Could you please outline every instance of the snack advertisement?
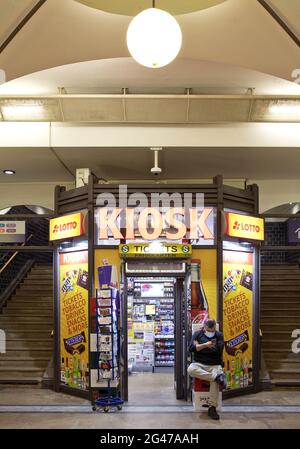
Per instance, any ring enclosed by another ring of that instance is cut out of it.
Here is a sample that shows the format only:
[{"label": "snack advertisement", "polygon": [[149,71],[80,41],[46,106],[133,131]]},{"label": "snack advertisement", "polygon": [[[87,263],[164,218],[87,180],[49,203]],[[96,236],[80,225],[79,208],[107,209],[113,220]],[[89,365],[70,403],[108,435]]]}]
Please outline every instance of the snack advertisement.
[{"label": "snack advertisement", "polygon": [[61,384],[71,386],[69,387],[85,390],[88,388],[88,379],[89,375],[88,368],[88,285],[88,251],[78,251],[76,252],[62,253],[59,255],[60,275],[60,362],[61,366],[60,371],[60,378]]},{"label": "snack advertisement", "polygon": [[253,254],[249,252],[227,251],[223,251],[223,328],[225,345],[224,352],[224,370],[226,374],[227,384],[227,389],[242,388],[248,387],[253,383],[252,374],[252,320],[253,292]]}]

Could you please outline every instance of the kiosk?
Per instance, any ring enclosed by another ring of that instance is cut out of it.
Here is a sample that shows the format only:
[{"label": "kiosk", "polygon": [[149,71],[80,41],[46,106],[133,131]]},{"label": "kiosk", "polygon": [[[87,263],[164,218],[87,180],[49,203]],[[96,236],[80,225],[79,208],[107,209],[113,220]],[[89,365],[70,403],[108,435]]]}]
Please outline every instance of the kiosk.
[{"label": "kiosk", "polygon": [[[116,396],[128,401],[128,374],[132,368],[138,371],[173,370],[175,394],[178,399],[191,400],[191,382],[187,375],[187,367],[191,360],[188,347],[192,332],[199,327],[207,316],[215,318],[225,338],[224,369],[227,379],[227,389],[223,393],[224,397],[256,392],[259,388],[260,343],[259,336],[259,255],[260,243],[264,238],[264,222],[258,215],[258,187],[253,184],[242,190],[224,185],[222,176],[216,176],[211,184],[199,185],[172,185],[158,184],[121,186],[100,183],[94,176],[90,176],[88,185],[69,191],[57,186],[55,192],[55,210],[57,218],[51,220],[50,239],[55,246],[54,268],[55,300],[55,390],[85,397],[92,401],[96,398],[107,393],[107,378]],[[97,297],[102,299],[107,288],[113,291],[118,318],[112,322],[102,303],[101,318],[97,312]],[[114,334],[113,343],[108,337]],[[100,324],[102,335],[98,336]],[[166,199],[172,199],[167,206]]]}]

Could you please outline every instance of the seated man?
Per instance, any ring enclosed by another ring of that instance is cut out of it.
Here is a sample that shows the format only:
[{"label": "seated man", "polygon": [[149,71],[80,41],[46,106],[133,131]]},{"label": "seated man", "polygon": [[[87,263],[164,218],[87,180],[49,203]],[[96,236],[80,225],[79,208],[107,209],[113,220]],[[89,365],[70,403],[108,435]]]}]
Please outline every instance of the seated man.
[{"label": "seated man", "polygon": [[218,400],[219,386],[224,387],[225,380],[225,376],[222,369],[223,363],[222,356],[224,345],[223,333],[216,331],[216,321],[212,319],[207,319],[204,324],[204,328],[198,331],[193,334],[189,350],[194,354],[194,362],[189,365],[188,374],[192,377],[201,379],[210,382],[210,404],[208,411],[208,415],[213,419],[218,420],[219,416],[216,410]]}]

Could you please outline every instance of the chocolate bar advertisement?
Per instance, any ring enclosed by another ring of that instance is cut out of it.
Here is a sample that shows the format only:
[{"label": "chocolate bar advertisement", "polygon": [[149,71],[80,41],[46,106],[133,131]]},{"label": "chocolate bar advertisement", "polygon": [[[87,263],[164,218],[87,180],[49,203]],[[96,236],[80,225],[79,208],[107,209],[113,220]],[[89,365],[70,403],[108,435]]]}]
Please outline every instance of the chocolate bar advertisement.
[{"label": "chocolate bar advertisement", "polygon": [[251,385],[253,381],[252,376],[252,317],[253,289],[253,254],[248,252],[228,251],[223,251],[223,328],[225,344],[224,355],[224,370],[226,374],[227,385],[227,389],[245,388]]},{"label": "chocolate bar advertisement", "polygon": [[60,377],[61,383],[73,388],[85,390],[88,388],[89,371],[88,364],[88,251],[78,251],[68,253],[60,254],[60,353],[60,363],[61,361]]}]

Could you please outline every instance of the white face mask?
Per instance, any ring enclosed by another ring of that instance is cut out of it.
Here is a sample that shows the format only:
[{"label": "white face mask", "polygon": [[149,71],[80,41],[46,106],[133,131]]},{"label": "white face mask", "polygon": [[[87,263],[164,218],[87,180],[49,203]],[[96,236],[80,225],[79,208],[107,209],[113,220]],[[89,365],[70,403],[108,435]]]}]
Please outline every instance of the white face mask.
[{"label": "white face mask", "polygon": [[215,332],[211,332],[205,331],[205,336],[209,337],[207,338],[212,338],[215,334]]}]

